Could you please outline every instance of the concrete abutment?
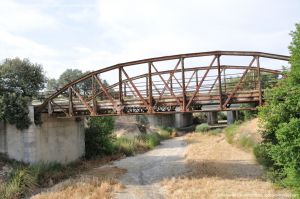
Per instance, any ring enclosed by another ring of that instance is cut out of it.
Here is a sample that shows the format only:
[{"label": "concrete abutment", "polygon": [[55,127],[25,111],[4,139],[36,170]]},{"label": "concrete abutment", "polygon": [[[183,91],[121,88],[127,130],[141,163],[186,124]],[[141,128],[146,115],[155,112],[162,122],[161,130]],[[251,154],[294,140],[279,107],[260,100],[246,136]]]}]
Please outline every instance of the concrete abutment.
[{"label": "concrete abutment", "polygon": [[29,115],[32,123],[28,129],[22,130],[17,129],[14,125],[0,123],[0,152],[6,154],[9,158],[28,163],[49,162],[68,163],[74,161],[83,156],[85,151],[84,130],[84,120],[76,120],[76,118],[55,118],[51,117],[46,114],[41,115],[43,123],[40,125],[35,125],[33,121],[33,114],[34,116],[33,106],[29,106]]}]

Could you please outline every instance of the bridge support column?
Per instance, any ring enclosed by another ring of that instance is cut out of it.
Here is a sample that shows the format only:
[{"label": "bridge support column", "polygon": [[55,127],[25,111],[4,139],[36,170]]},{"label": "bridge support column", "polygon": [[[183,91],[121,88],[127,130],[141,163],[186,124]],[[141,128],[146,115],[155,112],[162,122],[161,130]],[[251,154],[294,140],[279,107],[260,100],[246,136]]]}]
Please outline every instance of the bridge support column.
[{"label": "bridge support column", "polygon": [[165,114],[161,115],[148,115],[147,118],[149,122],[150,127],[151,126],[158,127],[174,127],[174,115],[172,114]]},{"label": "bridge support column", "polygon": [[218,119],[217,112],[208,112],[207,117],[207,122],[209,125],[213,125],[218,123]]},{"label": "bridge support column", "polygon": [[176,114],[175,115],[174,127],[176,128],[180,128],[178,129],[190,126],[193,124],[193,117],[192,113],[178,113]]},{"label": "bridge support column", "polygon": [[238,118],[238,111],[227,111],[227,124],[233,124]]},{"label": "bridge support column", "polygon": [[85,151],[84,138],[84,120],[77,121],[76,118],[68,118],[66,119],[49,117],[48,114],[42,114],[42,118],[43,124],[39,125],[34,125],[34,110],[33,106],[29,106],[29,115],[32,123],[28,129],[20,130],[13,125],[8,124],[4,125],[0,125],[0,137],[6,139],[0,142],[0,152],[7,154],[9,158],[28,163],[47,162],[51,162],[68,163],[76,160],[83,155]]},{"label": "bridge support column", "polygon": [[171,114],[155,115],[151,115],[147,116],[150,126],[162,126],[174,128],[178,128],[179,129],[185,127],[191,126],[193,123],[193,117],[192,113],[177,113],[175,114]]}]

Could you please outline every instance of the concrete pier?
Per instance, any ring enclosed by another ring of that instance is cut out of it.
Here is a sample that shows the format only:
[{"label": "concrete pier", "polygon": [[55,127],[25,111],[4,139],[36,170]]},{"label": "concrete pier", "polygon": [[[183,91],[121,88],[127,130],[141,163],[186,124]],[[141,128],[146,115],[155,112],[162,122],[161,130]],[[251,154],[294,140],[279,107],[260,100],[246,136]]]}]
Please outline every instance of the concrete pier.
[{"label": "concrete pier", "polygon": [[207,115],[207,122],[209,125],[213,125],[218,123],[218,116],[217,112],[208,112]]},{"label": "concrete pier", "polygon": [[227,111],[227,124],[233,124],[237,119],[238,121],[238,111]]},{"label": "concrete pier", "polygon": [[149,123],[152,126],[162,126],[174,128],[182,128],[190,126],[193,124],[193,117],[192,113],[178,113],[174,114],[167,114],[155,115],[151,115],[147,116]]},{"label": "concrete pier", "polygon": [[48,116],[48,114],[42,114],[43,125],[34,125],[34,114],[33,107],[29,105],[29,115],[32,123],[28,129],[22,130],[17,129],[14,125],[0,123],[0,152],[7,154],[9,158],[28,163],[47,162],[51,162],[68,163],[76,160],[82,156],[85,152],[84,131],[84,121],[79,121],[74,118],[69,118],[65,119],[61,118],[53,118]]}]

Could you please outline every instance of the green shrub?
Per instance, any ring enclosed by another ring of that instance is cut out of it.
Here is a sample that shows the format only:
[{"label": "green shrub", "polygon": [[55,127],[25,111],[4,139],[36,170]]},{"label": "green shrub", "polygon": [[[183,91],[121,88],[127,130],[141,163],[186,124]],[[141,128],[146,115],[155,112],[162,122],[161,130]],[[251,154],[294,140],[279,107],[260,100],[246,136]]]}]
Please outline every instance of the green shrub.
[{"label": "green shrub", "polygon": [[204,123],[203,124],[197,125],[196,128],[196,132],[206,132],[210,129],[209,128],[208,124]]},{"label": "green shrub", "polygon": [[8,181],[7,182],[2,184],[0,190],[0,196],[3,198],[22,198],[26,192],[30,192],[37,184],[37,180],[35,175],[27,168],[17,168],[10,176]]},{"label": "green shrub", "polygon": [[262,122],[264,131],[262,131],[263,141],[255,150],[255,154],[258,161],[262,162],[268,171],[269,175],[281,185],[291,187],[299,192],[300,186],[300,121],[299,117],[300,109],[300,105],[299,101],[300,97],[300,24],[296,24],[296,31],[291,33],[293,40],[289,47],[291,54],[290,61],[291,67],[291,71],[287,73],[287,77],[279,82],[277,86],[271,89],[266,89],[264,96],[266,103],[259,110],[259,117]]},{"label": "green shrub", "polygon": [[256,144],[255,140],[251,137],[247,135],[243,134],[243,136],[242,134],[238,140],[238,145],[243,148],[246,149],[252,149]]},{"label": "green shrub", "polygon": [[113,143],[115,138],[114,137],[112,133],[113,133],[114,125],[114,121],[113,117],[91,117],[89,121],[88,127],[85,131],[85,147],[86,151],[85,155],[88,159],[89,158],[99,155],[106,154],[112,154],[114,151],[114,147]]},{"label": "green shrub", "polygon": [[216,128],[216,129],[211,130],[208,132],[212,135],[218,135],[224,131],[220,128]]},{"label": "green shrub", "polygon": [[225,136],[228,143],[232,144],[234,140],[234,137],[237,132],[238,125],[237,124],[234,124],[227,126],[224,131],[225,131]]},{"label": "green shrub", "polygon": [[227,115],[223,112],[218,112],[217,114],[218,120],[226,120],[227,119]]},{"label": "green shrub", "polygon": [[147,146],[151,149],[152,149],[156,146],[160,144],[161,136],[157,133],[150,133],[152,134],[148,134],[146,139],[145,142]]},{"label": "green shrub", "polygon": [[121,138],[117,138],[114,143],[114,147],[117,151],[117,152],[125,154],[126,156],[130,156],[134,155],[134,153],[137,147],[137,144],[135,139],[131,139],[126,137],[119,137]]},{"label": "green shrub", "polygon": [[166,140],[164,139],[169,139],[171,136],[172,131],[173,133],[173,129],[169,127],[160,127],[158,131],[159,135],[160,135],[161,139]]}]

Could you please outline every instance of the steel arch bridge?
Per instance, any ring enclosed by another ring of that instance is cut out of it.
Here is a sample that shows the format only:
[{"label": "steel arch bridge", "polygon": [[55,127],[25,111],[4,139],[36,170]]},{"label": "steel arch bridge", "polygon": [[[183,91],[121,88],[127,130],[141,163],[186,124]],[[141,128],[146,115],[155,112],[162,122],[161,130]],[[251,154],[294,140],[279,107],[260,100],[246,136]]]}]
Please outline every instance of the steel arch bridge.
[{"label": "steel arch bridge", "polygon": [[[282,61],[286,65],[290,56],[279,55],[261,52],[243,51],[213,51],[209,52],[203,52],[168,56],[145,59],[118,64],[89,73],[74,81],[69,83],[45,99],[35,107],[37,113],[46,112],[53,116],[62,117],[69,117],[87,115],[93,116],[112,115],[143,114],[164,114],[189,112],[244,110],[246,109],[255,110],[257,106],[263,105],[264,101],[264,91],[266,87],[275,85],[277,79],[284,77],[284,75],[280,69],[274,69],[282,66]],[[263,66],[261,59],[268,63],[272,62],[271,69]],[[232,64],[238,61],[242,62],[246,64]],[[245,103],[253,105],[251,107],[243,106]],[[133,75],[129,73],[139,73]],[[109,84],[104,80],[109,80]]]}]

